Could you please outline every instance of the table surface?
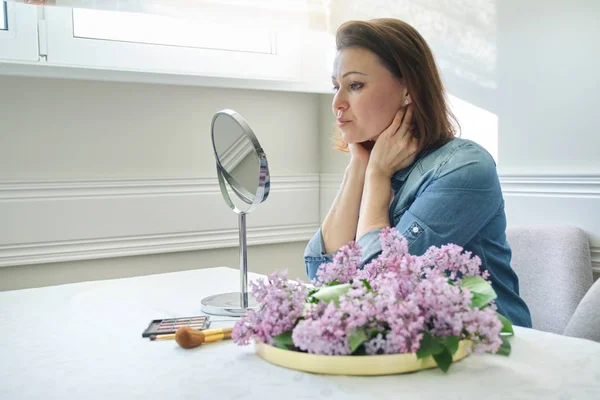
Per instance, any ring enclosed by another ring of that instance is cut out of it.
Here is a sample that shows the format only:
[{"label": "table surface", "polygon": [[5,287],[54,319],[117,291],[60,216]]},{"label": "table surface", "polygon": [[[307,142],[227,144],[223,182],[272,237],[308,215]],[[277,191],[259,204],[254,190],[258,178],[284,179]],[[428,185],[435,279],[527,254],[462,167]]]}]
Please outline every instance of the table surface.
[{"label": "table surface", "polygon": [[[409,374],[377,377],[324,376],[285,369],[268,363],[255,355],[253,346],[239,347],[229,340],[190,350],[181,349],[174,341],[150,341],[140,336],[151,319],[200,315],[200,299],[208,295],[237,290],[240,272],[229,268],[220,267],[131,278],[80,283],[0,293],[0,399],[158,399],[164,396],[170,399],[204,398],[233,399],[312,399],[316,398],[355,399],[397,398],[408,395],[418,398],[517,398],[600,399],[600,343],[517,327],[512,343],[513,351],[509,357],[493,355],[472,355],[452,366],[447,375],[436,369]],[[232,326],[234,321],[213,322],[212,326]],[[251,274],[250,280],[259,276]]]}]

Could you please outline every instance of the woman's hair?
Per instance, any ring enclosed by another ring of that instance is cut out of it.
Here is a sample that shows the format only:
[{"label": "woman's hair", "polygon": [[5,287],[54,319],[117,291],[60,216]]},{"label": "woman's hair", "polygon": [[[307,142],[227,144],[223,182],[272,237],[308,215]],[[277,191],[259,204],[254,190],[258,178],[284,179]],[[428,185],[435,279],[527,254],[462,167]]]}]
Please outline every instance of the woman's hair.
[{"label": "woman's hair", "polygon": [[[419,140],[419,150],[442,146],[452,139],[460,128],[458,122],[448,106],[444,88],[431,50],[421,35],[410,25],[400,20],[388,18],[366,21],[349,21],[342,24],[336,32],[336,46],[338,51],[348,48],[362,48],[370,51],[376,55],[382,64],[386,68],[398,79],[402,79],[411,98],[413,111],[412,120],[413,136]],[[348,144],[342,139],[340,130],[336,130],[334,139],[336,149],[348,151]]]}]

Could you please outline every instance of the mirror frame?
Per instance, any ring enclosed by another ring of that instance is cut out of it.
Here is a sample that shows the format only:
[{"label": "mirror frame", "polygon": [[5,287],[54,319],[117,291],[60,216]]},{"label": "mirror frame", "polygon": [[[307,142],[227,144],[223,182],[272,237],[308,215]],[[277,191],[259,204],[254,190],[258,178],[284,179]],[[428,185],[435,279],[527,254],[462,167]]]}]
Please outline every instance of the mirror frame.
[{"label": "mirror frame", "polygon": [[[246,214],[254,211],[257,205],[265,201],[269,195],[270,189],[270,178],[266,154],[260,145],[254,133],[248,124],[240,114],[230,109],[224,109],[215,113],[212,119],[211,126],[211,138],[214,156],[216,161],[217,173],[220,188],[224,199],[228,206],[237,214]],[[232,118],[240,127],[245,135],[249,139],[259,161],[259,177],[258,184],[254,198],[249,198],[246,193],[251,193],[235,180],[227,170],[222,166],[215,144],[215,123],[218,118],[223,116]],[[231,199],[227,190],[225,182],[227,182],[236,195],[245,203],[250,205],[247,209],[243,210],[237,207]]]}]

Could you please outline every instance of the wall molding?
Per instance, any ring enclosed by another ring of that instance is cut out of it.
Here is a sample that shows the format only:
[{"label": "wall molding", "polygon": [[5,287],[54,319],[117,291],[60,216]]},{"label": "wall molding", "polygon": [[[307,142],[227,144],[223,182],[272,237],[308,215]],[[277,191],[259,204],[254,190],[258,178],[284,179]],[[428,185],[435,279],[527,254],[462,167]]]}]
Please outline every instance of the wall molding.
[{"label": "wall molding", "polygon": [[[103,238],[88,240],[75,240],[25,244],[9,246],[0,246],[0,267],[33,264],[38,264],[62,261],[70,261],[152,254],[237,247],[239,243],[238,229],[222,229],[222,230],[138,236],[131,236],[112,238]],[[258,245],[282,243],[300,241],[309,239],[318,228],[318,224],[305,224],[303,225],[294,225],[248,228],[247,235],[248,245]]]},{"label": "wall molding", "polygon": [[[552,174],[542,173],[500,173],[499,177],[504,193],[519,194],[575,196],[600,197],[600,173],[574,173],[570,174],[564,173],[561,174],[557,173]],[[344,174],[322,173],[320,176],[321,187],[330,189],[339,187]]]},{"label": "wall molding", "polygon": [[230,146],[230,147],[224,150],[222,156],[220,156],[221,163],[227,171],[232,171],[246,156],[254,151],[253,147],[245,135],[239,135],[239,136]]},{"label": "wall molding", "polygon": [[[175,179],[102,180],[68,181],[20,181],[0,182],[0,200],[53,199],[58,199],[80,197],[99,197],[170,194],[201,193],[206,194],[221,193],[217,178],[179,178]],[[319,188],[319,174],[306,174],[307,175],[271,177],[270,181],[272,190],[301,190]]]},{"label": "wall molding", "polygon": [[[0,182],[0,221],[5,221],[0,228],[0,267],[137,255],[234,247],[238,245],[237,216],[224,204],[216,177],[193,179],[154,179],[33,182],[27,181]],[[247,237],[249,246],[308,240],[319,227],[319,174],[302,175],[271,177],[271,190],[269,198],[253,213],[249,215]]]},{"label": "wall molding", "polygon": [[501,173],[499,177],[505,199],[509,223],[516,224],[525,224],[542,223],[572,225],[581,228],[588,234],[590,242],[590,254],[594,274],[600,274],[600,212],[600,173],[569,173],[565,172],[555,173]]},{"label": "wall molding", "polygon": [[527,196],[547,196],[600,198],[600,173],[596,174],[531,174],[500,173],[499,177],[504,193],[512,195]]},{"label": "wall molding", "polygon": [[[0,220],[5,222],[0,226],[0,267],[8,266],[171,252],[213,249],[238,246],[237,217],[223,204],[217,178],[51,181],[22,181],[0,182]],[[501,174],[500,179],[505,196],[511,224],[536,223],[532,210],[561,216],[562,221],[547,221],[552,224],[570,221],[590,234],[591,258],[594,272],[600,275],[600,216],[598,212],[582,212],[582,208],[600,209],[600,174]],[[319,226],[341,183],[343,174],[306,174],[271,177],[271,195],[248,219],[248,245],[259,245],[308,240]],[[211,212],[202,214],[201,204]]]}]

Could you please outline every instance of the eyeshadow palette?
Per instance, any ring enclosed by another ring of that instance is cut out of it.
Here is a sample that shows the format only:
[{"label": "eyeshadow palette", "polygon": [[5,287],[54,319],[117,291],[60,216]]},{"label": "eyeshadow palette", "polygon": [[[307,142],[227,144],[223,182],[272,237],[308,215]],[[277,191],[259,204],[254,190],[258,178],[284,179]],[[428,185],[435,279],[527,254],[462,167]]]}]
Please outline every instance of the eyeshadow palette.
[{"label": "eyeshadow palette", "polygon": [[158,319],[151,321],[146,330],[142,333],[142,337],[148,337],[156,335],[169,334],[177,333],[175,332],[182,327],[189,327],[200,330],[207,328],[209,323],[209,316],[194,316],[192,317],[184,317],[176,318]]}]

